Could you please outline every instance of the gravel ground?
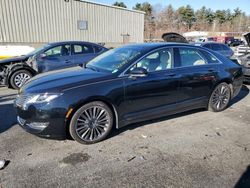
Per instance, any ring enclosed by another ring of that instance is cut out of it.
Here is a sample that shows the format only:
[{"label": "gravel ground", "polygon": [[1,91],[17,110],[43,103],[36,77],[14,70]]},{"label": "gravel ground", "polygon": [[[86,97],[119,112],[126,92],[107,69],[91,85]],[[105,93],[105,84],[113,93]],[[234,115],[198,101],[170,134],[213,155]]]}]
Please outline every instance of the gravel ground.
[{"label": "gravel ground", "polygon": [[103,142],[92,145],[81,145],[71,140],[58,141],[39,138],[26,132],[16,124],[16,116],[12,104],[16,92],[2,87],[0,89],[0,159],[10,160],[8,164],[0,173],[0,188],[11,187],[124,187],[219,187],[250,187],[250,101],[249,86],[244,86],[239,96],[235,98],[228,109],[220,113],[214,113],[202,110],[197,110],[151,121],[131,125],[117,131],[113,131],[110,137]]}]

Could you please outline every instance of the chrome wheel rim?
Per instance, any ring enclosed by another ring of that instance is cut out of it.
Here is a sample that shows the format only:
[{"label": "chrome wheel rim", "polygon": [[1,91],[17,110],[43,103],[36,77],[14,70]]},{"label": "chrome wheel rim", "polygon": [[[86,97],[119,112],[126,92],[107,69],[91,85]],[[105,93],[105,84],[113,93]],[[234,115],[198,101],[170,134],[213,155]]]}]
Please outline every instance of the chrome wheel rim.
[{"label": "chrome wheel rim", "polygon": [[230,88],[224,85],[220,85],[222,86],[217,87],[215,91],[213,92],[212,99],[212,104],[215,109],[220,110],[226,107],[230,99]]},{"label": "chrome wheel rim", "polygon": [[82,140],[89,141],[93,141],[98,140],[101,136],[105,134],[109,127],[111,122],[109,113],[103,108],[99,106],[93,106],[83,111],[79,116],[75,125],[75,129],[77,134]]},{"label": "chrome wheel rim", "polygon": [[26,83],[31,77],[29,74],[24,73],[20,73],[16,75],[14,79],[14,82],[16,86],[20,88],[20,87]]}]

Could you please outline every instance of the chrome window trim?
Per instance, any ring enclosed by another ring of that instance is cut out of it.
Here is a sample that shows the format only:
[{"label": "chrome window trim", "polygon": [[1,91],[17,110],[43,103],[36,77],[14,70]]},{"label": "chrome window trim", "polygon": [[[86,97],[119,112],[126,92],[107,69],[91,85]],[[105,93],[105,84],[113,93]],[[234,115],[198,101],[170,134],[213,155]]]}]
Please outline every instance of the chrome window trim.
[{"label": "chrome window trim", "polygon": [[174,60],[174,56],[173,51],[174,48],[182,48],[180,47],[186,48],[190,48],[198,50],[202,50],[204,51],[215,58],[219,63],[209,63],[202,65],[189,66],[181,67],[173,67],[165,70],[161,70],[149,72],[151,73],[163,71],[167,71],[172,70],[183,68],[192,67],[209,66],[214,65],[223,64],[217,57],[210,52],[204,47],[198,47],[198,48],[195,46],[187,46],[183,45],[185,46],[169,46],[161,47],[147,53],[143,56],[137,60],[133,63],[118,76],[119,77],[125,77],[130,75],[125,73],[137,63],[147,56],[159,50],[162,50],[167,48],[171,48],[172,50],[173,57],[172,61]]}]

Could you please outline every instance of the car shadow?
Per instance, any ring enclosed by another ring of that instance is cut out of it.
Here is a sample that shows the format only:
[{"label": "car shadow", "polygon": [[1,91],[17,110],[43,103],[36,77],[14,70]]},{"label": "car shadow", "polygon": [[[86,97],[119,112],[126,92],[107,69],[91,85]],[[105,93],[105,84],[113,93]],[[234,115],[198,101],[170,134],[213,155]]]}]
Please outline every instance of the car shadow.
[{"label": "car shadow", "polygon": [[229,106],[230,107],[236,103],[240,101],[246,97],[249,93],[249,88],[245,85],[243,85],[241,90],[239,94],[234,98],[230,101]]},{"label": "car shadow", "polygon": [[16,112],[14,108],[12,103],[10,104],[0,104],[0,134],[6,131],[16,124]]},{"label": "car shadow", "polygon": [[[128,130],[132,130],[142,126],[152,125],[153,123],[157,123],[159,122],[168,120],[192,114],[197,113],[204,111],[206,111],[206,109],[195,109],[193,110],[184,112],[176,114],[163,117],[150,120],[137,123],[130,124],[122,128],[118,129],[114,128],[107,139],[108,139],[123,133],[124,132]],[[244,84],[239,94],[233,99],[231,101],[228,107],[230,107],[234,105],[236,103],[240,101],[246,97],[249,93],[249,89]]]},{"label": "car shadow", "polygon": [[249,165],[246,170],[242,175],[234,187],[235,188],[250,188],[250,165]]},{"label": "car shadow", "polygon": [[150,126],[155,123],[161,122],[173,119],[184,116],[189,115],[196,113],[203,112],[201,111],[206,111],[206,109],[194,109],[196,110],[192,110],[176,114],[172,115],[170,115],[159,118],[154,119],[141,122],[135,123],[133,123],[119,129],[114,128],[107,139],[111,138],[118,135],[122,135],[122,133],[128,130],[132,130],[138,128],[142,126]]}]

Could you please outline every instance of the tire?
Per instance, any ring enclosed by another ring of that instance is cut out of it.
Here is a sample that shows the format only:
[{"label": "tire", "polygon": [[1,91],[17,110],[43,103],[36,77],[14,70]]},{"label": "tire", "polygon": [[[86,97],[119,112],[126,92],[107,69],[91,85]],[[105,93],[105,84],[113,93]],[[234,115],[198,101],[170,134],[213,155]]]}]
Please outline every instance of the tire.
[{"label": "tire", "polygon": [[94,101],[96,102],[91,102],[84,105],[75,112],[70,122],[69,129],[70,134],[73,139],[78,142],[82,144],[92,144],[101,141],[106,138],[109,134],[112,128],[113,124],[113,114],[110,108],[104,103],[99,101]]},{"label": "tire", "polygon": [[227,108],[231,98],[231,91],[230,87],[227,83],[223,82],[216,86],[211,95],[209,101],[208,105],[208,109],[209,111],[218,112],[225,110]]},{"label": "tire", "polygon": [[26,70],[19,70],[15,72],[11,75],[10,80],[10,87],[12,87],[14,89],[20,89],[20,87],[22,87],[32,76],[31,72],[30,72]]}]

